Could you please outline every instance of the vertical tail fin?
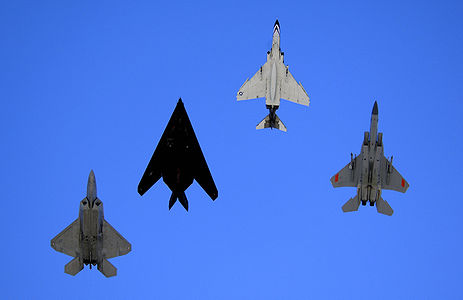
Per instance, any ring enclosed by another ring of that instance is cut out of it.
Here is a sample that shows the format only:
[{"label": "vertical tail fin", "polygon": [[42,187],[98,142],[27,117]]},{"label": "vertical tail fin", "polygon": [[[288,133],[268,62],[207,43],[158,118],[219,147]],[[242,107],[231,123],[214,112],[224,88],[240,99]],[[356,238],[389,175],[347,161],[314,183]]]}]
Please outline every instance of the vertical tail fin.
[{"label": "vertical tail fin", "polygon": [[179,201],[186,210],[188,211],[188,201],[184,192],[181,192],[178,196]]},{"label": "vertical tail fin", "polygon": [[169,202],[169,211],[175,203],[177,199],[177,196],[173,193],[172,192]]},{"label": "vertical tail fin", "polygon": [[186,210],[188,211],[188,201],[184,192],[177,194],[173,192],[172,193],[169,202],[169,211],[178,199],[179,201]]},{"label": "vertical tail fin", "polygon": [[388,202],[383,199],[381,198],[383,197],[379,197],[379,198],[376,202],[376,204],[377,212],[383,214],[390,216],[393,214],[393,210],[388,203]]},{"label": "vertical tail fin", "polygon": [[287,129],[283,123],[277,115],[275,115],[275,121],[273,125],[271,121],[270,120],[270,115],[267,115],[256,127],[256,129],[273,128],[286,132],[287,130]]},{"label": "vertical tail fin", "polygon": [[357,211],[359,207],[360,203],[360,201],[357,194],[354,198],[350,198],[342,207],[343,212],[348,212]]},{"label": "vertical tail fin", "polygon": [[73,276],[74,276],[78,273],[83,269],[83,263],[81,262],[79,257],[76,257],[67,264],[65,266],[65,273],[69,274]]},{"label": "vertical tail fin", "polygon": [[98,269],[105,277],[109,277],[116,276],[117,274],[117,268],[114,267],[107,259],[103,259],[103,261],[99,264],[98,265]]}]

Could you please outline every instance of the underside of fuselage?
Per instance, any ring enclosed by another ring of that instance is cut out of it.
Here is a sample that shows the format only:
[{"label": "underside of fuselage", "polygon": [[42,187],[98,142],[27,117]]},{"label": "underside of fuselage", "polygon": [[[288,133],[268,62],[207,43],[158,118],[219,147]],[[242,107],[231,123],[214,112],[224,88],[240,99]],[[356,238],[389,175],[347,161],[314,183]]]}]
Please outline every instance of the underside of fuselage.
[{"label": "underside of fuselage", "polygon": [[371,185],[366,185],[365,187],[359,188],[358,187],[357,194],[357,195],[361,202],[364,207],[369,201],[371,207],[372,205],[373,207],[376,201],[380,196],[381,192],[375,187]]},{"label": "underside of fuselage", "polygon": [[80,239],[81,258],[83,263],[86,265],[96,265],[98,262],[98,254],[101,247],[104,215],[103,210],[103,204],[101,200],[97,198],[95,192],[95,197],[92,201],[88,199],[88,196],[84,199],[81,202],[79,213],[80,225],[81,230]]}]

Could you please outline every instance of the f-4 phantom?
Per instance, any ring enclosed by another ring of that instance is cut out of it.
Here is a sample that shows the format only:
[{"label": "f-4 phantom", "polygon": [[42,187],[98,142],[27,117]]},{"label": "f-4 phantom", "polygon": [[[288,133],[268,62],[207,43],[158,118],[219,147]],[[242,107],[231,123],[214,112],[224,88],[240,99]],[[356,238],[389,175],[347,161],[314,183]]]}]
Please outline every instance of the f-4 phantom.
[{"label": "f-4 phantom", "polygon": [[238,91],[237,96],[237,101],[266,97],[266,108],[269,109],[269,115],[264,118],[256,127],[256,129],[271,128],[275,128],[286,132],[287,130],[285,126],[276,114],[276,110],[280,107],[280,98],[303,105],[309,106],[310,101],[308,96],[301,83],[297,83],[293,76],[289,71],[289,66],[285,66],[284,61],[284,54],[280,48],[280,26],[277,19],[274,25],[272,44],[271,50],[267,52],[267,61],[257,72],[251,79],[247,79]]},{"label": "f-4 phantom", "polygon": [[382,190],[392,190],[404,193],[408,190],[409,184],[392,165],[392,155],[390,161],[385,157],[383,152],[382,133],[378,133],[378,109],[377,102],[375,101],[371,117],[370,132],[365,132],[360,155],[355,157],[351,154],[351,161],[340,171],[331,178],[332,187],[357,187],[357,195],[343,205],[342,210],[345,212],[357,211],[360,204],[365,205],[369,200],[370,206],[376,205],[377,210],[379,213],[391,216],[393,211],[388,202],[382,199],[381,194]]},{"label": "f-4 phantom", "polygon": [[93,170],[89,174],[87,189],[87,196],[80,202],[79,217],[72,223],[54,238],[51,241],[52,248],[59,252],[75,257],[75,258],[65,265],[65,273],[75,275],[82,270],[84,265],[97,265],[98,270],[107,277],[109,277],[117,275],[117,270],[107,259],[127,254],[131,251],[131,244],[126,240],[104,219],[103,206],[102,201],[97,196],[95,176]]},{"label": "f-4 phantom", "polygon": [[169,208],[170,210],[178,199],[184,208],[188,211],[188,201],[185,194],[185,190],[192,184],[195,179],[206,192],[213,201],[218,197],[218,192],[199,144],[181,98],[179,100],[176,107],[158,144],[146,169],[138,185],[138,191],[141,196],[154,185],[161,177],[172,192],[169,202]]}]

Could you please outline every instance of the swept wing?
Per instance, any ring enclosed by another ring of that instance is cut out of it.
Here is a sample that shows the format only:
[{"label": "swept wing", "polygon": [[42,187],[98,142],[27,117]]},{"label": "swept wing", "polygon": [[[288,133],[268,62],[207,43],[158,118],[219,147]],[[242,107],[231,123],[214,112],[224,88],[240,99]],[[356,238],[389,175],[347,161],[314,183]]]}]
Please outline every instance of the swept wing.
[{"label": "swept wing", "polygon": [[286,68],[285,74],[281,83],[281,98],[302,105],[309,106],[310,102],[309,96],[308,96],[301,83],[297,83],[293,76],[289,71],[287,67]]},{"label": "swept wing", "polygon": [[247,79],[243,85],[242,85],[237,94],[237,101],[243,100],[247,100],[252,99],[261,98],[266,96],[267,82],[266,74],[268,73],[267,70],[269,64],[267,61],[255,74],[251,79]]},{"label": "swept wing", "polygon": [[107,259],[119,256],[124,255],[131,251],[131,244],[119,233],[105,220],[103,222],[103,256]]},{"label": "swept wing", "polygon": [[330,180],[334,188],[335,187],[357,187],[358,182],[360,173],[360,167],[361,159],[357,156],[341,170],[333,176],[332,176]]},{"label": "swept wing", "polygon": [[78,218],[73,222],[54,238],[51,240],[51,244],[52,248],[59,252],[75,257],[78,255],[79,245],[80,224],[80,220]]},{"label": "swept wing", "polygon": [[381,159],[381,181],[382,189],[388,190],[392,190],[404,193],[408,190],[409,184],[402,176],[393,166],[391,162],[387,160],[387,158],[383,156]]}]

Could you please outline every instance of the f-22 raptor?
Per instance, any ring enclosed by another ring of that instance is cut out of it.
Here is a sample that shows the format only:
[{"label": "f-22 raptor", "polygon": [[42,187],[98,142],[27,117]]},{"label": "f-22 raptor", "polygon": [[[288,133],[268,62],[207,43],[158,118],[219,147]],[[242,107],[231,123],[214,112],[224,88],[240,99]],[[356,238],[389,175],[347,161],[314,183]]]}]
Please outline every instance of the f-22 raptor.
[{"label": "f-22 raptor", "polygon": [[382,190],[392,190],[404,193],[408,190],[409,184],[392,165],[392,155],[390,161],[385,157],[383,151],[382,132],[378,133],[378,108],[376,100],[371,115],[370,131],[365,133],[360,155],[355,157],[351,154],[351,162],[347,164],[344,168],[333,176],[331,180],[333,187],[357,187],[357,195],[343,205],[342,210],[345,212],[357,211],[360,204],[365,205],[369,200],[370,206],[376,205],[378,213],[391,216],[393,211],[388,202],[382,199],[381,194]]},{"label": "f-22 raptor", "polygon": [[75,275],[81,271],[84,265],[97,265],[98,270],[107,277],[111,277],[117,275],[117,270],[107,259],[127,254],[131,251],[131,244],[126,240],[104,219],[103,204],[101,200],[97,197],[96,183],[93,170],[89,174],[87,189],[87,196],[80,202],[79,217],[72,223],[54,238],[51,241],[52,248],[59,252],[75,257],[75,258],[65,265],[65,273]]},{"label": "f-22 raptor", "polygon": [[237,101],[266,97],[266,108],[269,109],[269,115],[264,118],[256,127],[256,129],[271,128],[275,128],[286,132],[287,130],[285,126],[275,112],[279,107],[280,103],[280,99],[284,99],[293,102],[309,107],[310,100],[301,83],[297,83],[293,76],[289,71],[289,66],[285,66],[284,61],[284,54],[280,48],[280,26],[277,19],[274,25],[272,44],[271,50],[267,52],[267,61],[251,79],[247,79],[238,91],[237,96]]},{"label": "f-22 raptor", "polygon": [[152,187],[161,177],[172,192],[169,202],[169,211],[178,199],[184,208],[188,211],[188,201],[185,194],[185,190],[196,180],[213,201],[218,197],[218,192],[211,174],[182,101],[180,98],[176,107],[158,144],[146,169],[138,185],[138,192],[141,196]]}]

